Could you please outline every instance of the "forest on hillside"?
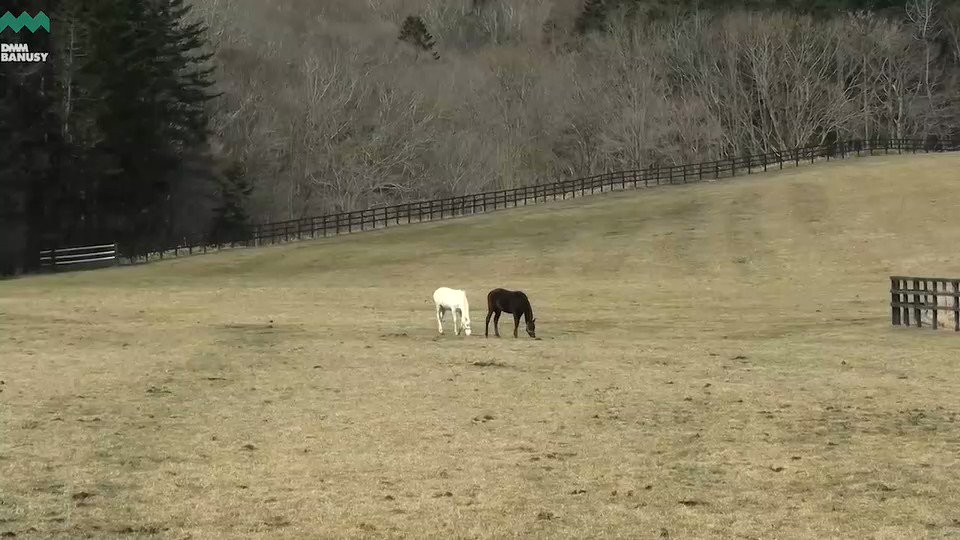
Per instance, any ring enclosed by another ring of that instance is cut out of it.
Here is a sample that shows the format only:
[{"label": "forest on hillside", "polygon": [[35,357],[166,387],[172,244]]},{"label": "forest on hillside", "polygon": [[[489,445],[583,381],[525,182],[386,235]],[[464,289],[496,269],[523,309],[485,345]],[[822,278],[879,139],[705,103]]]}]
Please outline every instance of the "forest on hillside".
[{"label": "forest on hillside", "polygon": [[0,272],[30,267],[30,253],[45,244],[116,240],[129,256],[157,244],[202,238],[215,243],[244,233],[248,224],[587,175],[602,171],[648,167],[853,138],[960,136],[960,1],[946,0],[331,0],[192,0],[44,0],[19,4],[52,12],[53,32],[18,36],[51,51],[52,61],[43,66],[4,66],[0,76],[0,132],[11,141],[0,149],[0,222]]}]

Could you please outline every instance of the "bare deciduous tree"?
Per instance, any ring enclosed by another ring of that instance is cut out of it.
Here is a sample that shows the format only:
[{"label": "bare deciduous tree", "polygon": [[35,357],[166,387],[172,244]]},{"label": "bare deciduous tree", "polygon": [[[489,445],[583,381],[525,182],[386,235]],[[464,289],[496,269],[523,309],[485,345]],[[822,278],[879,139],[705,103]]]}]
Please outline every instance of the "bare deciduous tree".
[{"label": "bare deciduous tree", "polygon": [[[316,5],[285,0],[264,4],[255,0],[194,0],[215,30],[223,96],[218,102],[214,125],[224,160],[242,160],[256,186],[250,213],[263,221],[425,197],[457,194],[660,163],[692,162],[719,156],[817,143],[835,137],[897,137],[945,133],[960,122],[960,7],[927,0],[914,0],[899,22],[866,11],[822,21],[784,12],[700,11],[657,21],[627,17],[627,11],[610,11],[601,31],[585,37],[572,37],[572,24],[582,5],[573,0],[369,0],[365,2],[332,0]],[[418,13],[444,52],[439,61],[418,62],[395,41],[404,18]],[[543,26],[552,21],[549,44]],[[940,57],[935,42],[948,45]]]}]

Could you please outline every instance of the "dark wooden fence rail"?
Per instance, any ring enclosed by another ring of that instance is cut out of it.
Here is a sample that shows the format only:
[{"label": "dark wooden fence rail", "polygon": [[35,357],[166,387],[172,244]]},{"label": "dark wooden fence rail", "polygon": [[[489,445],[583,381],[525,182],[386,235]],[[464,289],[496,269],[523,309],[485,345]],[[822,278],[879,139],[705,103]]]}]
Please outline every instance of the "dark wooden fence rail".
[{"label": "dark wooden fence rail", "polygon": [[798,166],[802,163],[867,155],[949,151],[960,150],[960,140],[889,139],[872,141],[843,141],[832,144],[723,159],[702,163],[606,173],[582,178],[448,198],[404,203],[368,209],[254,225],[250,235],[215,245],[200,241],[192,242],[186,239],[179,244],[150,250],[146,258],[184,254],[226,247],[263,245],[302,239],[332,236],[387,227],[476,214],[507,208],[578,197],[601,192],[703,182],[774,169],[783,169],[785,165]]},{"label": "dark wooden fence rail", "polygon": [[68,270],[108,266],[117,263],[117,247],[116,243],[96,245],[60,248],[41,250],[39,254],[41,268],[48,270]]},{"label": "dark wooden fence rail", "polygon": [[[918,328],[922,326],[922,311],[932,311],[932,328],[936,330],[939,326],[938,316],[940,312],[952,312],[954,321],[954,330],[960,332],[960,278],[955,279],[899,276],[891,276],[891,323],[895,326],[911,326],[911,310],[914,323]],[[939,302],[940,297],[953,297],[953,305],[946,305]]]}]

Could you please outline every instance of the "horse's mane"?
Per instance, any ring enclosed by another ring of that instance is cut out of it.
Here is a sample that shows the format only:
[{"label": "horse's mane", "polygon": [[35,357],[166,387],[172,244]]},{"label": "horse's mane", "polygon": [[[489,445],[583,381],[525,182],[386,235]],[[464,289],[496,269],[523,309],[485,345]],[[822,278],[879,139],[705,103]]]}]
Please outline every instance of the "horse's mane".
[{"label": "horse's mane", "polygon": [[524,313],[525,320],[528,322],[534,318],[533,313],[532,306],[525,294],[524,296],[524,302],[525,306]]},{"label": "horse's mane", "polygon": [[529,322],[533,317],[533,313],[532,306],[526,294],[522,291],[515,291],[515,293],[521,300],[523,308],[523,313],[525,320]]}]

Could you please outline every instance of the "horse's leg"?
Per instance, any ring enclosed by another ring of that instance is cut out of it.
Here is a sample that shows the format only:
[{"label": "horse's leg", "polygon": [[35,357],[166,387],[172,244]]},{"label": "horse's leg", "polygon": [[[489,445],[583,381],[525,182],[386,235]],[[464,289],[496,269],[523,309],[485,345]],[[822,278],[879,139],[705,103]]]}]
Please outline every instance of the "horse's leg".
[{"label": "horse's leg", "polygon": [[494,320],[495,332],[496,337],[500,337],[499,331],[498,328],[498,323],[501,313],[499,310],[495,312]]},{"label": "horse's leg", "polygon": [[444,311],[443,307],[438,305],[437,308],[437,315],[438,331],[441,335],[444,333],[442,323],[443,319]]},{"label": "horse's leg", "polygon": [[[462,312],[456,308],[451,309],[451,313],[454,325],[455,335],[459,336],[461,333],[461,325],[459,321],[462,316]],[[459,312],[459,317],[457,316]]]},{"label": "horse's leg", "polygon": [[494,312],[492,309],[488,309],[488,312],[486,316],[485,325],[485,337],[489,337],[489,331],[488,333],[490,320]]},{"label": "horse's leg", "polygon": [[519,314],[514,314],[515,326],[513,331],[513,335],[516,339],[518,336],[518,329],[521,317],[521,315]]}]

